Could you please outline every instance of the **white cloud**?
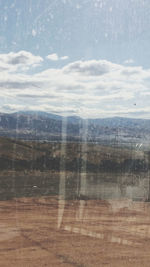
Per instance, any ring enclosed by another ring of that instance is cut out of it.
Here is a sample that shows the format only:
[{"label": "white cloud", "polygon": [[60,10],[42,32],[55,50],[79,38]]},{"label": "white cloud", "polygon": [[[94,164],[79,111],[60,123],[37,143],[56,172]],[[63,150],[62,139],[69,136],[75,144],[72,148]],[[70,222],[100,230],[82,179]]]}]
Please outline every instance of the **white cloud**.
[{"label": "white cloud", "polygon": [[106,74],[113,71],[117,71],[117,70],[121,69],[121,66],[110,62],[105,60],[100,60],[98,61],[94,60],[90,60],[88,61],[77,61],[69,64],[65,67],[64,68],[64,72],[67,73],[71,73],[92,76],[98,76]]},{"label": "white cloud", "polygon": [[[31,75],[24,73],[23,68],[21,72],[8,72],[0,73],[0,96],[1,111],[22,109],[39,110],[50,112],[74,114],[85,117],[109,117],[113,116],[148,117],[150,118],[150,108],[149,104],[150,100],[149,90],[150,84],[150,70],[146,70],[141,67],[127,66],[117,64],[104,60],[93,60],[89,61],[78,61],[68,64],[64,67],[57,69],[48,69]],[[28,64],[26,59],[19,58],[14,62],[11,57],[9,64],[20,66],[20,64]],[[4,58],[10,59],[10,55]],[[35,62],[33,59],[32,63],[34,66]],[[134,103],[137,103],[135,107]]]},{"label": "white cloud", "polygon": [[59,58],[62,60],[66,60],[70,58],[67,56],[63,56]]},{"label": "white cloud", "polygon": [[60,57],[55,53],[48,55],[46,58],[52,61],[66,60],[70,57],[67,56],[64,56]]},{"label": "white cloud", "polygon": [[133,64],[134,62],[134,60],[132,59],[128,59],[123,62],[125,64]]},{"label": "white cloud", "polygon": [[1,71],[8,71],[13,72],[18,71],[27,70],[31,67],[35,67],[39,65],[43,60],[42,57],[33,55],[32,53],[25,51],[20,51],[16,53],[15,52],[11,52],[7,54],[0,54],[0,67]]},{"label": "white cloud", "polygon": [[48,54],[47,59],[54,61],[58,61],[59,59],[58,55],[55,53],[49,55]]}]

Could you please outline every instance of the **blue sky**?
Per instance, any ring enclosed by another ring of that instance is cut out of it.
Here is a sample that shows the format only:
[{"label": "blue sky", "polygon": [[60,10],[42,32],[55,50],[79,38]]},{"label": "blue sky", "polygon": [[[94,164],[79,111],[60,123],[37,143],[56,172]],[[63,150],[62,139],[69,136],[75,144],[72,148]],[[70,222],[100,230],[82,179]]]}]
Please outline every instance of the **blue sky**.
[{"label": "blue sky", "polygon": [[87,117],[107,117],[118,116],[142,118],[150,118],[150,109],[149,105],[150,101],[150,51],[149,47],[150,41],[150,0],[50,0],[0,0],[0,104],[0,112],[11,112],[19,110],[41,110],[49,112]]}]

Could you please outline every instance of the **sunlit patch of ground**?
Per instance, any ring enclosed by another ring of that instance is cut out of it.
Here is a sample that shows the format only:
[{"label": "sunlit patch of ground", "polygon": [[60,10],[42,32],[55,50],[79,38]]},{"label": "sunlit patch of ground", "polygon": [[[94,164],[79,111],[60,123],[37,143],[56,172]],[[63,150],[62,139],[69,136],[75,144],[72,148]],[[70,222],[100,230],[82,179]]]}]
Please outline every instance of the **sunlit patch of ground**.
[{"label": "sunlit patch of ground", "polygon": [[[0,214],[1,218],[0,229],[0,266],[30,267],[39,266],[60,266],[64,267],[71,266],[79,267],[108,266],[114,267],[131,266],[144,266],[149,267],[150,257],[150,203],[134,202],[127,200],[111,200],[107,201],[97,200],[72,200],[64,202],[55,197],[40,198],[22,198],[14,200],[0,202]],[[62,208],[62,212],[57,212],[61,210]]]}]

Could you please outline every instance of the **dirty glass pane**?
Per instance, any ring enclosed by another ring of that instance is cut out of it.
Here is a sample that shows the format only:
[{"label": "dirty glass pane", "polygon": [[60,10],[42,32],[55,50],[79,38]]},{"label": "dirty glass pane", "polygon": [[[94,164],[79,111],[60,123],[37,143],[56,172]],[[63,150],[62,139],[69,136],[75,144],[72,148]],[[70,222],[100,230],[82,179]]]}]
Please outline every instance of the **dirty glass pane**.
[{"label": "dirty glass pane", "polygon": [[91,267],[108,266],[112,267],[133,266],[149,267],[150,257],[150,99],[150,31],[150,0],[0,0],[0,218],[0,266],[30,267],[34,266]]}]

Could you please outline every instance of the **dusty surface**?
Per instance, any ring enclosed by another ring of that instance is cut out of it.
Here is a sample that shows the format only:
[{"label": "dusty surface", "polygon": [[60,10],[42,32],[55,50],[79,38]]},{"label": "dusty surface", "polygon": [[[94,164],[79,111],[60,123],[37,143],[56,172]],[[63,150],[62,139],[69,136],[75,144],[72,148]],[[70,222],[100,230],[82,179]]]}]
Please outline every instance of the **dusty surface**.
[{"label": "dusty surface", "polygon": [[4,267],[9,266],[21,267],[54,266],[68,267],[109,266],[113,267],[132,266],[150,266],[150,203],[133,202],[125,200],[119,201],[110,201],[82,200],[65,202],[56,200],[57,198],[48,197],[46,198],[25,198],[9,201],[0,201],[0,213],[1,217],[0,226],[0,266]]}]

